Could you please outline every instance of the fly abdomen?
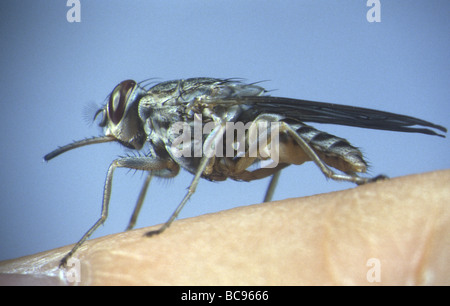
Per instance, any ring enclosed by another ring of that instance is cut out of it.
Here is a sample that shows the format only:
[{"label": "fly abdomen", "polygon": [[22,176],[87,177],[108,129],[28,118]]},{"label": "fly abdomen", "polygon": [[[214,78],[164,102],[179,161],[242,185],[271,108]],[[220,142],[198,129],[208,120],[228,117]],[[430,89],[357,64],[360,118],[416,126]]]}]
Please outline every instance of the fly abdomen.
[{"label": "fly abdomen", "polygon": [[299,136],[303,138],[314,150],[323,161],[330,166],[347,173],[356,172],[365,172],[367,168],[367,164],[364,160],[361,151],[357,148],[351,145],[347,140],[327,133],[306,125],[299,124],[290,125],[295,129]]}]

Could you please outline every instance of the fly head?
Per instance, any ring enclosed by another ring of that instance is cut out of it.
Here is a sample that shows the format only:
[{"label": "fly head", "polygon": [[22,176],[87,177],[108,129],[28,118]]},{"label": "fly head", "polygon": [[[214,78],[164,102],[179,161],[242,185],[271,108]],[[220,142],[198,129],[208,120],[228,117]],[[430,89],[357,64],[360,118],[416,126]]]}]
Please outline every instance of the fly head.
[{"label": "fly head", "polygon": [[109,96],[106,104],[95,113],[94,120],[101,115],[99,126],[104,129],[104,136],[94,137],[72,142],[72,143],[60,147],[44,156],[44,160],[48,161],[65,152],[84,146],[100,143],[116,141],[129,148],[138,150],[142,148],[147,138],[147,136],[143,128],[143,124],[138,114],[138,106],[140,100],[147,92],[142,88],[133,80],[126,80],[117,85]]},{"label": "fly head", "polygon": [[114,138],[123,145],[129,148],[140,150],[146,141],[147,136],[143,128],[143,124],[138,112],[138,107],[140,99],[146,94],[146,91],[140,87],[134,80],[125,80],[116,86],[110,95],[106,104],[96,112],[94,119],[96,119],[100,114],[101,118],[99,124],[100,127],[104,128],[105,136],[109,136]]}]

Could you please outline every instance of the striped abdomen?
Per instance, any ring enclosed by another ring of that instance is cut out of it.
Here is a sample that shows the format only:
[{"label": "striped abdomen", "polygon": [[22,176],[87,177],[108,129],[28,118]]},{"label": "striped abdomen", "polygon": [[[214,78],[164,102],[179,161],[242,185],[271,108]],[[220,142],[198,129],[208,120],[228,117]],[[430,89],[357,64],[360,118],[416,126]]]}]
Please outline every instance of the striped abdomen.
[{"label": "striped abdomen", "polygon": [[[314,150],[321,160],[330,166],[335,168],[344,172],[365,172],[367,168],[367,164],[364,160],[360,150],[352,146],[347,140],[318,130],[310,126],[299,123],[295,123],[289,125],[296,130],[297,134],[307,142]],[[295,142],[296,141],[286,135],[280,135],[280,162],[299,164],[311,160]]]}]

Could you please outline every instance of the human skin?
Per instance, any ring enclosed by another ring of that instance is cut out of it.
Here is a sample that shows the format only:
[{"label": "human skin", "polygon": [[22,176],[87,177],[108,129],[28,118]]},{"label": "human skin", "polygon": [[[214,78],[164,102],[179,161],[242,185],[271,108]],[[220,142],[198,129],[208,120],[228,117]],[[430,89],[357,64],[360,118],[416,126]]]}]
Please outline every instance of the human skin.
[{"label": "human skin", "polygon": [[450,169],[379,181],[343,191],[240,207],[229,210],[176,221],[164,233],[149,238],[143,235],[158,226],[139,229],[107,236],[87,241],[76,253],[70,267],[58,269],[60,259],[70,250],[71,245],[29,256],[0,262],[0,284],[22,284],[137,285],[450,285]]}]

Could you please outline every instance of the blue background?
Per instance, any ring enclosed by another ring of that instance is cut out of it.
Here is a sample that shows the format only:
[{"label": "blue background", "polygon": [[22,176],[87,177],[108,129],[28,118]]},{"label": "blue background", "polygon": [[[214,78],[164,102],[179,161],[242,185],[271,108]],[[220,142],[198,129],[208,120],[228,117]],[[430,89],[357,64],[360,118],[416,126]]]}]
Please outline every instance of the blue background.
[{"label": "blue background", "polygon": [[[0,260],[31,254],[76,242],[99,217],[106,170],[113,159],[127,152],[117,144],[100,144],[71,151],[45,164],[42,157],[59,145],[100,134],[101,130],[88,121],[117,83],[129,77],[137,81],[157,76],[160,81],[200,76],[244,78],[250,82],[270,80],[262,84],[275,95],[367,107],[415,116],[449,127],[449,98],[450,4],[448,0],[381,1],[381,23],[368,23],[366,1],[309,0],[305,1],[81,1],[81,23],[68,23],[66,0],[34,1],[3,1],[0,10],[0,78],[1,171],[0,182]],[[385,173],[392,177],[449,168],[449,140],[431,136],[326,125],[314,126],[344,138],[362,149],[371,164],[371,175]],[[249,183],[227,182],[215,183],[201,181],[196,193],[179,216],[183,218],[261,202],[267,183],[266,179]],[[183,196],[193,176],[183,170],[176,179],[153,181],[136,227],[158,224],[166,221]],[[118,169],[114,180],[109,219],[93,236],[97,237],[122,231],[126,227],[144,178],[142,173]],[[352,188],[353,184],[328,181],[312,163],[284,170],[274,199],[283,199]]]}]

